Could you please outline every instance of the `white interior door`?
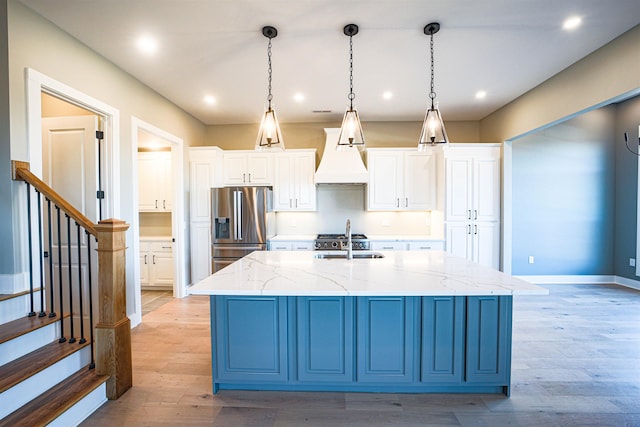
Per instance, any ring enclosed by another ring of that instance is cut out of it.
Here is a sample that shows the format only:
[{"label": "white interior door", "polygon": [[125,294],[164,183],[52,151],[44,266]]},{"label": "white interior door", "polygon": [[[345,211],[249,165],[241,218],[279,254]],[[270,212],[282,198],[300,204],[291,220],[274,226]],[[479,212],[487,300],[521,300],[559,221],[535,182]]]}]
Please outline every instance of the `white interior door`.
[{"label": "white interior door", "polygon": [[[93,222],[98,222],[98,201],[97,197],[98,181],[97,165],[98,161],[96,134],[98,127],[98,117],[93,115],[50,118],[42,118],[43,181]],[[62,212],[59,227],[61,233],[59,239],[57,234],[58,224],[56,210],[52,208],[52,224],[53,230],[51,246],[51,256],[55,283],[62,279],[64,291],[64,304],[68,304],[69,294],[69,279],[73,286],[74,308],[78,302],[78,283],[82,277],[84,297],[88,298],[87,237],[82,228],[79,237],[75,222],[71,219],[68,223],[65,216]],[[91,250],[91,265],[93,272],[94,294],[97,287],[97,251]],[[47,227],[48,219],[47,206],[43,199],[44,239],[46,252],[49,248]],[[48,284],[50,279],[47,265],[44,266]],[[95,249],[95,240],[91,237],[91,248]],[[59,310],[59,301],[56,301],[56,310]],[[54,300],[59,297],[54,294]]]}]

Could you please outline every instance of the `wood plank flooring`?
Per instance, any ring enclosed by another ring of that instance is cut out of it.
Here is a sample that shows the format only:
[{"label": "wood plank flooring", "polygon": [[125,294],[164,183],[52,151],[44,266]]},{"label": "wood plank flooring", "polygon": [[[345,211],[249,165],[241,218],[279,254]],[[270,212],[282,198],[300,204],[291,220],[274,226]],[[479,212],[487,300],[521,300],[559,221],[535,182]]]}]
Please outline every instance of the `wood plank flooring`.
[{"label": "wood plank flooring", "polygon": [[515,297],[514,304],[512,391],[510,398],[494,395],[253,392],[247,391],[222,391],[215,395],[211,395],[211,385],[208,298],[195,296],[171,301],[143,318],[143,323],[132,331],[134,375],[134,386],[118,400],[108,402],[84,422],[82,426],[266,426],[508,426],[640,426],[640,292],[613,285],[553,285],[548,296]]}]

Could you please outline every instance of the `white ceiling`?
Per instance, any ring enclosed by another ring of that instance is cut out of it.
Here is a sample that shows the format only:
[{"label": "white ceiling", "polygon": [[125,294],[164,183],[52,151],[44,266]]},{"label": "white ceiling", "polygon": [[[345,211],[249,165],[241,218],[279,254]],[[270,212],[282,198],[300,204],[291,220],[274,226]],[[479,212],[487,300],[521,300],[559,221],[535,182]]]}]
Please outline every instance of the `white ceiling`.
[{"label": "white ceiling", "polygon": [[[429,37],[423,34],[423,27],[431,21],[440,21],[442,28],[435,36],[435,88],[444,120],[479,120],[640,23],[640,0],[195,0],[20,0],[25,4],[206,124],[257,123],[266,103],[267,87],[267,40],[260,31],[264,25],[274,25],[280,34],[273,41],[273,86],[274,104],[281,122],[309,122],[339,120],[348,104],[348,38],[342,31],[344,24],[357,23],[361,30],[354,38],[354,87],[356,106],[363,121],[421,121],[429,99]],[[159,48],[154,56],[140,55],[135,42],[142,33],[158,38]],[[562,20],[572,15],[582,16],[583,25],[572,33],[562,30]],[[202,100],[207,93],[218,101],[211,107]],[[474,99],[478,90],[487,90],[487,98],[481,101]],[[299,91],[306,98],[301,104],[292,99]],[[393,91],[391,100],[382,100],[383,91]],[[331,110],[331,113],[314,113],[313,110]]]}]

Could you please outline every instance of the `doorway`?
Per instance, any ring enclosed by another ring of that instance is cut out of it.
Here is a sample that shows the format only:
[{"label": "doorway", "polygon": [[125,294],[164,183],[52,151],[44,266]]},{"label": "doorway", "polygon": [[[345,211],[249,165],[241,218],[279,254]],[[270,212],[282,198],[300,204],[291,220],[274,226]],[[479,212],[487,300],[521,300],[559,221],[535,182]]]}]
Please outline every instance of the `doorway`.
[{"label": "doorway", "polygon": [[[183,147],[183,140],[155,126],[133,117],[132,122],[132,147],[131,156],[134,169],[133,178],[134,195],[133,206],[138,215],[134,215],[133,227],[134,233],[133,251],[138,261],[134,266],[134,278],[137,307],[135,313],[142,314],[142,290],[152,288],[149,281],[152,277],[145,277],[145,274],[155,274],[154,283],[159,284],[158,288],[166,288],[168,284],[175,298],[186,297],[186,270],[184,260],[185,253],[184,230],[181,226],[184,222],[184,211],[183,190],[184,186]],[[139,162],[140,151],[150,158],[147,162]],[[160,242],[155,243],[147,237],[160,237]],[[156,175],[157,171],[161,171],[157,178],[148,179],[151,175]],[[159,186],[163,188],[158,190],[150,188]],[[165,180],[169,175],[171,180],[160,182]]]}]

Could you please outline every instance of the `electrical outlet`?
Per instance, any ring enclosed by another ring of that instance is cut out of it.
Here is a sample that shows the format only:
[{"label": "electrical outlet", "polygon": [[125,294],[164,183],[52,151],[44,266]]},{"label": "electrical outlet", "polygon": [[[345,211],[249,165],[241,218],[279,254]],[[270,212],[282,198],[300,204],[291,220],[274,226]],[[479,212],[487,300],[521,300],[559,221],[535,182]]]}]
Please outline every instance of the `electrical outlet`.
[{"label": "electrical outlet", "polygon": [[634,258],[630,258],[629,261],[629,266],[634,267],[636,266],[636,259]]},{"label": "electrical outlet", "polygon": [[530,264],[534,264],[534,257],[535,256],[531,255],[528,258],[528,263]]}]

